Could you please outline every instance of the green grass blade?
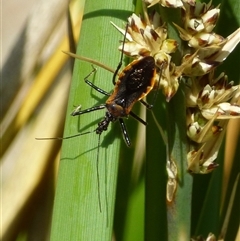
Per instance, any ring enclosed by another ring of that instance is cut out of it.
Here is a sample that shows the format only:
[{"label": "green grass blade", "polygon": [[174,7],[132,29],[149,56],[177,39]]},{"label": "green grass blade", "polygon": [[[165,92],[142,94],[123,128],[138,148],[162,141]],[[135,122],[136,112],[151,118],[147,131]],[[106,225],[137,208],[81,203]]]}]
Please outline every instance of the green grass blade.
[{"label": "green grass blade", "polygon": [[[99,189],[102,212],[100,212],[98,197],[97,172],[96,165],[97,158],[98,136],[94,133],[66,140],[64,140],[60,164],[58,180],[53,215],[51,240],[111,240],[112,234],[113,217],[117,171],[119,155],[120,140],[121,136],[118,123],[109,126],[108,132],[102,134],[100,139],[99,162],[99,179],[100,187]],[[86,3],[77,54],[95,59],[112,67],[116,68],[120,58],[120,53],[117,49],[122,36],[111,26],[110,21],[115,22],[120,27],[130,14],[130,12],[126,10],[132,7],[130,3],[121,1],[120,2],[108,1],[87,1]],[[85,84],[83,79],[92,71],[91,64],[76,60],[74,70],[68,108],[65,130],[65,136],[73,135],[77,133],[95,129],[99,120],[106,114],[104,110],[89,113],[80,117],[75,117],[69,116],[74,107],[72,106],[82,104],[82,110],[105,102],[106,98]],[[102,69],[98,68],[96,74],[88,78],[98,86],[103,89],[110,92],[113,88],[112,81],[112,74]]]}]

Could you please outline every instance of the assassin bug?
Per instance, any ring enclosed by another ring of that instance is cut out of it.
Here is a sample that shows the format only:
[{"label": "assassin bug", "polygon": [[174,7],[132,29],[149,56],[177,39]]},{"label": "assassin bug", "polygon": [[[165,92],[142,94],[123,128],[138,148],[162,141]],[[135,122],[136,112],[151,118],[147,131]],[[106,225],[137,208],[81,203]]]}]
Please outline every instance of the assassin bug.
[{"label": "assassin bug", "polygon": [[[106,108],[105,118],[97,124],[99,125],[95,130],[77,134],[76,135],[60,138],[37,138],[38,140],[55,139],[67,139],[95,132],[99,135],[98,140],[97,163],[98,196],[100,211],[101,211],[99,175],[98,165],[99,159],[100,136],[102,132],[107,130],[110,123],[111,122],[119,121],[123,136],[127,146],[132,145],[123,119],[130,115],[138,121],[145,125],[147,124],[145,121],[132,112],[133,105],[138,101],[145,105],[150,110],[153,106],[144,101],[143,99],[153,88],[155,84],[156,70],[154,57],[148,56],[133,61],[123,69],[119,76],[118,73],[122,65],[123,57],[123,50],[121,53],[120,61],[113,75],[112,82],[114,86],[113,92],[109,93],[103,90],[92,83],[87,79],[97,70],[93,68],[92,72],[83,79],[92,88],[108,97],[107,101],[103,104],[82,110],[80,105],[70,115],[75,116]],[[126,39],[128,24],[124,35],[123,46]],[[156,92],[154,102],[157,97],[157,93]],[[118,81],[115,80],[118,75]]]},{"label": "assassin bug", "polygon": [[115,79],[122,64],[122,58],[123,54],[121,54],[121,61],[118,66],[113,76],[113,83],[115,86],[114,90],[112,94],[108,93],[96,86],[91,82],[87,79],[90,75],[96,71],[95,67],[92,72],[84,79],[87,84],[99,92],[109,97],[105,104],[97,106],[81,111],[79,107],[78,107],[72,112],[72,116],[80,115],[86,113],[106,108],[107,111],[103,120],[98,123],[98,126],[95,130],[96,133],[100,135],[104,131],[106,131],[110,122],[114,122],[117,120],[119,121],[126,144],[129,146],[132,144],[129,138],[123,118],[130,115],[145,125],[147,123],[131,111],[132,107],[137,101],[141,101],[147,108],[152,108],[152,105],[149,104],[142,100],[152,89],[155,83],[155,76],[156,72],[154,59],[150,56],[145,57],[139,60],[135,60],[125,67],[118,77],[118,81],[116,83]]}]

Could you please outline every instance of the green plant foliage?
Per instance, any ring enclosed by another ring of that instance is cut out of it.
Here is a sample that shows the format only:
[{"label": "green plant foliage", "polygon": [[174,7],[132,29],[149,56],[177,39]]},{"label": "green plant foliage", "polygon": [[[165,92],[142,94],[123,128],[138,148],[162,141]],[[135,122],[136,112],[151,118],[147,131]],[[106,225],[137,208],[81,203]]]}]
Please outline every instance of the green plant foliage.
[{"label": "green plant foliage", "polygon": [[[51,240],[110,240],[112,235],[113,216],[118,162],[119,158],[120,134],[118,123],[114,125],[110,125],[108,132],[102,134],[100,138],[100,146],[98,160],[97,164],[98,143],[98,135],[92,133],[63,141],[63,146],[59,171],[52,225]],[[127,2],[95,1],[86,1],[85,8],[77,54],[94,59],[111,67],[116,68],[120,58],[120,53],[117,49],[119,43],[118,42],[121,38],[117,31],[111,26],[110,21],[120,25],[125,21],[130,13],[131,5]],[[74,70],[70,95],[64,136],[69,136],[95,129],[99,120],[105,115],[105,110],[98,111],[77,117],[69,116],[75,106],[81,104],[83,110],[105,102],[106,97],[94,90],[84,83],[84,79],[92,70],[91,64],[76,60]],[[89,80],[93,82],[98,86],[103,89],[110,92],[113,88],[112,81],[112,74],[105,70],[99,68],[95,74],[89,77]],[[97,165],[99,169],[99,186],[98,188]],[[98,191],[100,195],[98,198]]]},{"label": "green plant foliage", "polygon": [[[150,111],[147,111],[146,143],[144,147],[147,151],[138,159],[144,159],[146,153],[146,163],[140,164],[137,177],[133,178],[137,172],[134,168],[135,148],[137,140],[146,136],[137,133],[139,126],[130,118],[126,122],[133,145],[129,150],[121,140],[121,133],[118,123],[110,125],[108,131],[100,136],[100,148],[98,149],[98,135],[92,133],[70,139],[64,140],[60,164],[53,217],[51,237],[51,241],[60,240],[111,240],[113,235],[118,241],[125,240],[167,240],[171,241],[180,240],[187,241],[194,235],[202,235],[206,237],[211,231],[218,236],[228,205],[225,203],[225,211],[220,215],[222,172],[222,166],[212,174],[206,175],[190,175],[187,171],[187,162],[186,158],[188,143],[186,132],[186,109],[183,82],[178,91],[170,103],[166,103],[164,96],[159,92],[158,98],[153,109],[155,115],[168,138],[168,148],[166,147]],[[91,58],[116,69],[121,54],[117,49],[122,36],[111,26],[110,21],[122,27],[134,9],[130,1],[112,1],[100,0],[86,2],[77,54]],[[80,104],[83,110],[105,102],[106,97],[94,90],[84,83],[84,79],[92,70],[91,64],[75,59],[75,64],[69,100],[64,136],[69,136],[95,129],[106,112],[101,110],[75,117],[69,116],[75,106]],[[166,204],[166,161],[168,157],[174,160],[178,168],[178,186],[174,201]],[[169,26],[169,37],[177,39],[182,49],[181,41],[172,24],[173,21],[180,21],[180,10],[159,7],[155,7]],[[109,92],[113,90],[112,79],[112,73],[98,67],[97,72],[87,78],[100,88]],[[223,9],[223,16],[229,15],[228,9],[233,14],[231,22],[236,30],[239,17],[232,8]],[[229,6],[239,5],[238,0],[224,1],[223,6]],[[224,152],[222,148],[217,161],[223,166]],[[141,1],[137,1],[137,12],[141,12]],[[235,171],[235,178],[230,179],[230,186],[233,186],[237,175]],[[218,28],[220,35],[225,31],[220,24]],[[239,78],[239,70],[235,71],[234,77]],[[136,105],[134,112],[138,113],[140,108]],[[180,50],[174,58],[179,59]],[[234,54],[234,59],[236,63],[238,55]],[[124,65],[129,60],[124,57]],[[147,101],[153,100],[151,94]],[[234,161],[239,159],[239,152]],[[221,17],[219,23],[225,22]],[[237,233],[235,228],[232,232]],[[231,63],[229,69],[231,71]]]}]

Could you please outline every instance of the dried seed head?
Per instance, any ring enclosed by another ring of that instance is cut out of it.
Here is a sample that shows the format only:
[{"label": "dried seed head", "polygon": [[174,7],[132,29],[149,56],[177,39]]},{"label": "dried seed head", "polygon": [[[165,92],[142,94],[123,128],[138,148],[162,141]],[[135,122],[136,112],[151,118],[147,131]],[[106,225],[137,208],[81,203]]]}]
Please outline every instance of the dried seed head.
[{"label": "dried seed head", "polygon": [[[208,173],[213,170],[216,166],[215,161],[225,133],[227,124],[229,119],[240,118],[240,106],[226,102],[218,103],[216,99],[220,100],[221,99],[225,101],[231,96],[232,98],[232,93],[222,94],[223,98],[221,98],[217,95],[215,95],[218,87],[222,89],[229,85],[225,82],[223,85],[222,78],[218,78],[219,83],[214,81],[216,87],[215,90],[208,83],[199,94],[200,100],[209,104],[199,104],[198,97],[191,99],[191,105],[193,106],[195,102],[195,107],[187,107],[187,136],[194,142],[191,142],[194,149],[188,153],[188,168],[190,172],[197,173]],[[236,90],[232,87],[224,91],[233,90],[231,91],[236,94],[236,99],[239,99],[240,92],[239,91],[239,85]],[[198,86],[195,85],[193,89],[197,94]],[[210,108],[209,105],[210,101],[211,103]],[[204,82],[207,80],[205,78]]]},{"label": "dried seed head", "polygon": [[218,116],[218,112],[217,114],[216,112],[212,119],[208,120],[207,120],[197,108],[192,108],[194,109],[188,109],[187,118],[187,134],[189,138],[193,141],[197,143],[203,143],[209,140],[214,136],[221,132],[223,130],[221,126],[220,127],[216,121]]},{"label": "dried seed head", "polygon": [[205,239],[201,236],[191,238],[191,241],[217,241],[217,240],[214,234],[210,233],[209,233],[207,238]]},{"label": "dried seed head", "polygon": [[[182,27],[174,23],[183,41],[187,41],[189,47],[186,51],[186,55],[182,57],[181,65],[177,66],[172,60],[171,54],[177,50],[178,46],[177,41],[173,39],[167,39],[168,35],[166,25],[162,21],[158,13],[149,14],[145,12],[146,22],[133,13],[128,19],[129,25],[126,36],[126,43],[118,48],[127,55],[138,59],[147,56],[151,56],[154,58],[157,72],[156,77],[156,83],[160,80],[160,87],[169,102],[179,88],[179,80],[183,77],[187,78],[186,87],[187,127],[187,134],[190,140],[190,150],[187,157],[188,161],[188,170],[193,173],[209,173],[218,166],[215,162],[226,128],[229,119],[236,118],[240,118],[240,108],[235,102],[229,103],[232,98],[240,95],[239,85],[234,86],[232,82],[228,82],[227,76],[223,73],[216,78],[214,76],[214,70],[234,49],[240,41],[240,28],[226,38],[216,34],[213,30],[219,17],[220,11],[219,6],[214,8],[211,4],[211,0],[208,4],[197,2],[194,0],[143,0],[149,4],[148,7],[158,3],[165,7],[182,8],[182,18],[183,22]],[[170,177],[169,182],[169,201],[175,188],[176,184]],[[126,31],[122,29],[113,24],[123,35]]]},{"label": "dried seed head", "polygon": [[[184,74],[190,76],[200,76],[206,74],[211,71],[219,65],[233,50],[240,41],[240,29],[237,30],[232,34],[226,38],[223,37],[213,32],[213,30],[219,17],[220,12],[219,5],[215,8],[211,5],[211,1],[207,4],[198,2],[194,5],[189,4],[188,2],[184,3],[183,12],[183,27],[181,27],[176,24],[174,24],[178,31],[182,40],[187,41],[190,48],[192,48],[192,52],[196,52],[198,49],[198,54],[193,60],[192,65],[190,65],[184,70]],[[187,60],[192,54],[188,54],[183,57],[183,62]]]},{"label": "dried seed head", "polygon": [[192,151],[187,154],[188,164],[188,170],[190,173],[201,174],[207,174],[211,172],[218,167],[218,164],[214,161],[216,158],[215,154],[211,156],[213,157],[207,160],[204,157],[204,153],[202,149],[204,148],[204,144],[198,151]]},{"label": "dried seed head", "polygon": [[[220,106],[217,106],[230,100],[239,90],[239,85],[234,86],[232,81],[229,83],[226,74],[222,73],[216,78],[214,78],[214,71],[213,71],[201,77],[197,77],[189,78],[186,87],[186,103],[188,107],[196,107],[200,110],[209,109],[215,106],[220,109]],[[209,118],[208,119],[212,119],[212,116]]]},{"label": "dried seed head", "polygon": [[[161,62],[162,64],[162,58],[158,59],[162,52],[166,54],[170,54],[175,52],[178,46],[176,41],[172,39],[167,39],[167,30],[161,20],[160,15],[156,12],[149,16],[150,25],[148,25],[139,17],[135,14],[132,14],[128,19],[129,26],[127,31],[128,31],[126,38],[126,42],[124,46],[119,46],[119,50],[123,50],[126,55],[137,58],[147,56],[154,56],[156,63]],[[126,31],[118,27],[112,23],[123,35]]]},{"label": "dried seed head", "polygon": [[[123,50],[125,54],[132,57],[139,58],[146,56],[150,56],[154,57],[156,66],[158,69],[157,73],[161,73],[160,87],[162,88],[168,102],[176,92],[178,88],[179,84],[178,83],[184,69],[185,64],[181,66],[176,67],[171,61],[171,54],[175,52],[178,46],[176,40],[172,39],[167,39],[167,30],[165,26],[162,22],[159,13],[155,12],[149,16],[149,20],[150,24],[146,24],[141,18],[134,14],[130,17],[128,19],[129,26],[127,32],[126,38],[127,40],[123,48],[122,44],[119,48],[119,50]],[[122,29],[113,24],[123,35],[126,31]],[[159,80],[159,74],[156,78],[157,83]]]},{"label": "dried seed head", "polygon": [[182,14],[183,22],[184,29],[190,34],[193,35],[200,32],[205,32],[210,33],[213,29],[215,26],[220,14],[220,10],[218,5],[216,8],[213,8],[210,1],[207,5],[206,3],[197,2],[189,4],[189,2],[185,2],[184,5]]},{"label": "dried seed head", "polygon": [[161,6],[166,7],[172,8],[176,8],[183,7],[183,4],[181,0],[144,0],[144,2],[149,6],[147,7],[151,7],[156,4],[161,4]]}]

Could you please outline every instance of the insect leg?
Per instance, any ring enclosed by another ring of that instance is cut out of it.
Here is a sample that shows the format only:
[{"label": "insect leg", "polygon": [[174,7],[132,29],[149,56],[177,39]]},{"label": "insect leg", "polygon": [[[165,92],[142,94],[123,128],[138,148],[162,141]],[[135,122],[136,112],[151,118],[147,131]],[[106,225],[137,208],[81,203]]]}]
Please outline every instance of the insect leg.
[{"label": "insect leg", "polygon": [[153,108],[153,104],[150,104],[143,100],[140,100],[141,103],[148,109],[152,109]]},{"label": "insect leg", "polygon": [[126,30],[124,36],[122,49],[121,54],[120,61],[114,73],[112,81],[113,85],[117,84],[116,83],[116,79],[115,81],[117,74],[118,76],[118,72],[122,65],[123,57],[123,52],[124,46],[126,39],[127,32],[128,26],[128,22],[126,25]]},{"label": "insect leg", "polygon": [[88,80],[89,76],[90,76],[98,70],[92,65],[93,70],[84,78],[85,83],[87,84],[92,88],[103,94],[107,96],[109,96],[111,95],[107,92],[98,87]]},{"label": "insect leg", "polygon": [[86,79],[85,78],[85,83],[89,84],[88,85],[102,94],[107,95],[105,96],[109,96],[112,95],[98,87],[91,82]]},{"label": "insect leg", "polygon": [[130,114],[132,117],[141,123],[146,126],[147,124],[147,122],[146,122],[138,116],[133,112],[131,110]]},{"label": "insect leg", "polygon": [[124,138],[125,141],[128,147],[132,146],[131,145],[131,142],[129,136],[124,122],[122,118],[119,118],[119,121],[121,128]]},{"label": "insect leg", "polygon": [[84,76],[84,80],[88,79],[91,75],[95,73],[97,70],[92,64],[91,67],[92,65],[92,70],[85,78]]},{"label": "insect leg", "polygon": [[103,104],[101,105],[92,107],[85,110],[81,111],[79,107],[78,107],[70,114],[73,116],[80,115],[86,113],[87,113],[98,110],[106,108],[105,107],[105,103],[103,106]]}]

